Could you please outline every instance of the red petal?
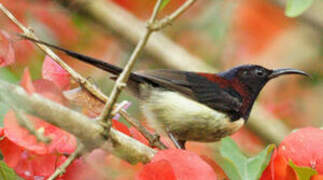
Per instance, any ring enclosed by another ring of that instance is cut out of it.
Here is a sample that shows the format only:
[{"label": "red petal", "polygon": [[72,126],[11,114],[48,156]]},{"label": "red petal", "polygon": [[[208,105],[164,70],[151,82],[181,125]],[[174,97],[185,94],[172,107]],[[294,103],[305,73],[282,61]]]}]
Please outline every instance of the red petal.
[{"label": "red petal", "polygon": [[228,178],[222,168],[212,159],[205,155],[201,155],[200,157],[211,166],[219,179],[228,179]]},{"label": "red petal", "polygon": [[65,103],[65,99],[63,94],[61,90],[51,81],[44,79],[40,79],[33,82],[33,86],[35,87],[36,94],[37,93],[49,99],[58,103],[63,104]]},{"label": "red petal", "polygon": [[143,168],[139,173],[136,178],[138,180],[176,180],[176,177],[173,168],[170,164],[168,160],[158,160],[160,161],[153,162],[146,164]]},{"label": "red petal", "polygon": [[14,167],[18,164],[21,159],[21,155],[24,151],[22,147],[17,146],[8,139],[4,137],[5,138],[0,141],[0,145],[1,153],[2,153],[4,157],[4,161],[6,162],[9,167]]},{"label": "red petal", "polygon": [[311,180],[323,180],[323,175],[315,175],[311,177]]},{"label": "red petal", "polygon": [[11,64],[15,62],[15,53],[12,44],[13,43],[9,40],[10,38],[9,34],[4,31],[0,31],[0,67],[6,66]]},{"label": "red petal", "polygon": [[20,85],[24,88],[27,93],[31,94],[35,92],[53,101],[63,104],[65,99],[61,90],[51,81],[43,79],[37,80],[33,82],[32,81],[30,74],[30,72],[28,68],[25,68],[24,71],[23,76],[21,80]]},{"label": "red petal", "polygon": [[51,176],[59,165],[58,163],[60,159],[65,158],[63,155],[55,154],[56,153],[51,154],[41,155],[31,154],[30,152],[30,157],[33,157],[31,158],[28,159],[30,159],[29,162],[30,163],[33,170],[34,179],[36,179],[37,176],[43,177],[47,177]]},{"label": "red petal", "polygon": [[[277,153],[273,156],[272,160],[269,165],[270,169],[271,178],[277,180],[295,180],[297,179],[296,174],[293,169],[289,166],[288,161],[283,157]],[[261,179],[264,180],[266,180],[266,178]],[[265,171],[264,174],[266,174]]]},{"label": "red petal", "polygon": [[51,80],[53,82],[60,88],[63,90],[65,90],[69,89],[70,83],[70,74],[53,60],[48,56],[46,56],[44,62],[43,61],[42,73],[42,77],[45,79]]},{"label": "red petal", "polygon": [[162,160],[167,160],[172,167],[174,171],[175,175],[177,179],[196,180],[206,180],[210,179],[215,180],[218,178],[212,168],[196,154],[191,152],[186,151],[177,149],[170,149],[168,150],[159,151],[153,158],[151,162],[156,162]]},{"label": "red petal", "polygon": [[297,165],[300,166],[305,166],[310,167],[317,170],[318,174],[323,174],[323,130],[318,128],[313,128],[309,127],[307,128],[303,128],[296,131],[292,133],[283,140],[280,145],[277,153],[286,159],[291,160]]},{"label": "red petal", "polygon": [[4,137],[4,128],[1,128],[0,126],[0,139],[3,135]]},{"label": "red petal", "polygon": [[31,94],[35,92],[35,89],[32,83],[32,81],[29,70],[30,69],[26,68],[24,70],[23,76],[21,80],[20,85],[24,88],[27,93]]},{"label": "red petal", "polygon": [[278,180],[292,180],[296,179],[296,175],[293,169],[289,166],[288,161],[291,160],[295,164],[299,166],[305,166],[310,167],[317,170],[319,174],[322,174],[323,168],[323,141],[322,143],[323,135],[323,130],[316,128],[303,128],[292,133],[283,140],[280,145],[277,151],[272,156],[270,164],[266,169],[263,174],[261,180],[273,179]]},{"label": "red petal", "polygon": [[38,155],[22,149],[20,146],[18,146],[13,142],[7,138],[0,141],[0,149],[4,157],[4,160],[9,167],[13,168],[18,175],[23,178],[27,180],[33,180],[38,177],[39,178],[46,178],[50,176],[54,171],[57,166],[57,160],[61,157],[57,153],[53,154]]},{"label": "red petal", "polygon": [[124,124],[116,120],[112,119],[112,126],[119,131],[129,136],[130,136],[130,132],[127,126]]},{"label": "red petal", "polygon": [[277,149],[275,149],[271,157],[270,163],[268,165],[264,171],[260,179],[261,180],[269,180],[273,179],[274,180],[275,175],[274,170],[274,161],[277,155]]},{"label": "red petal", "polygon": [[32,116],[27,116],[33,124],[36,129],[44,128],[44,134],[52,139],[51,143],[47,145],[37,142],[36,138],[32,135],[25,129],[20,126],[17,121],[15,115],[11,110],[5,115],[4,122],[4,126],[5,136],[13,142],[24,149],[24,150],[28,150],[38,154],[46,154],[54,152],[67,153],[72,153],[75,149],[76,145],[76,141],[75,137],[68,133],[40,119]]}]

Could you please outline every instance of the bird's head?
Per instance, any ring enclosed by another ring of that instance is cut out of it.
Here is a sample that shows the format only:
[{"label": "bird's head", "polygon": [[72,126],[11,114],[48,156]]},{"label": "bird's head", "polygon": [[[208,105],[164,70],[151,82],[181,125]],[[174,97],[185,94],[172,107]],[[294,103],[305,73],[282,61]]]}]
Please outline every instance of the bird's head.
[{"label": "bird's head", "polygon": [[228,70],[218,74],[228,80],[233,80],[232,82],[238,83],[238,86],[244,89],[244,94],[239,94],[248,98],[247,104],[249,104],[245,106],[246,108],[243,114],[244,118],[247,119],[253,104],[259,93],[266,83],[275,78],[285,75],[292,74],[296,74],[305,76],[310,77],[309,74],[299,70],[290,68],[284,68],[271,70],[258,65],[241,65]]},{"label": "bird's head", "polygon": [[267,82],[275,78],[279,77],[283,75],[294,74],[302,75],[305,76],[310,77],[308,74],[302,71],[296,69],[288,68],[276,69],[274,70],[268,69],[258,65],[242,65],[233,68],[227,71],[220,73],[222,77],[223,77],[229,80],[235,79],[245,87],[247,88],[250,93],[254,93],[258,94]]}]

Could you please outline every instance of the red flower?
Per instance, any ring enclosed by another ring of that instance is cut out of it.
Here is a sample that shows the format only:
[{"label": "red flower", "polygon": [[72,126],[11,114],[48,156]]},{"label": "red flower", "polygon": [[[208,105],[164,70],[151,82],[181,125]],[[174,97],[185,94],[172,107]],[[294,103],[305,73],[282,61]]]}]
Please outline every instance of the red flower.
[{"label": "red flower", "polygon": [[159,151],[153,158],[150,163],[146,164],[137,176],[137,180],[147,180],[170,179],[182,179],[191,180],[189,179],[196,180],[206,180],[210,179],[215,180],[217,179],[216,175],[211,166],[200,158],[197,154],[183,150],[175,149],[168,149],[170,150]]},{"label": "red flower", "polygon": [[53,60],[48,56],[46,56],[43,63],[42,72],[42,77],[45,79],[50,80],[56,84],[60,89],[65,90],[69,89],[70,85],[70,74]]},{"label": "red flower", "polygon": [[0,31],[0,67],[6,66],[11,64],[15,62],[15,54],[12,43],[10,40],[10,38],[9,34],[4,31]]},{"label": "red flower", "polygon": [[291,161],[296,165],[302,167],[309,167],[317,171],[320,175],[316,175],[312,176],[312,179],[317,179],[322,178],[323,172],[323,130],[316,128],[309,127],[300,129],[292,133],[283,140],[280,145],[278,149],[274,153],[272,157],[269,165],[263,173],[262,180],[272,179],[277,180],[292,180],[297,179],[297,175],[293,168],[289,165],[289,161]]}]

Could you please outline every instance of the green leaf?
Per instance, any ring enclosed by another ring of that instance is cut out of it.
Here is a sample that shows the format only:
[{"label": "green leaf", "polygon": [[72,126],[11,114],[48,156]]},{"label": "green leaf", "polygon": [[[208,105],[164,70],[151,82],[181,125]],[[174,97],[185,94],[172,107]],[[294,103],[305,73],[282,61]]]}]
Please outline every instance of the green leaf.
[{"label": "green leaf", "polygon": [[227,138],[222,139],[221,143],[221,147],[220,152],[221,154],[228,164],[225,165],[230,167],[230,169],[226,169],[230,171],[231,172],[227,172],[228,177],[231,179],[235,179],[237,178],[230,177],[231,173],[234,173],[234,176],[238,176],[235,174],[238,174],[239,179],[245,179],[242,177],[245,177],[245,163],[247,159],[242,153],[239,149],[235,142],[229,137],[225,137]]},{"label": "green leaf", "polygon": [[312,5],[313,1],[314,0],[288,0],[287,3],[285,11],[285,15],[291,17],[295,17],[301,14]]},{"label": "green leaf", "polygon": [[239,180],[243,180],[236,165],[235,166],[234,162],[227,158],[224,158],[224,159],[220,164],[221,167],[224,171],[228,177],[230,179]]},{"label": "green leaf", "polygon": [[160,11],[165,8],[170,1],[171,0],[163,0],[163,1],[159,9],[159,11]]},{"label": "green leaf", "polygon": [[247,161],[248,161],[247,165],[248,177],[251,179],[259,179],[261,176],[263,172],[268,165],[271,158],[271,155],[276,145],[272,144],[270,145],[269,145],[261,152],[256,156],[248,159]]},{"label": "green leaf", "polygon": [[318,174],[316,170],[309,167],[304,167],[295,165],[290,159],[289,164],[292,168],[293,168],[297,175],[298,179],[299,180],[310,180],[310,179],[313,175]]},{"label": "green leaf", "polygon": [[246,180],[244,179],[253,180],[258,180],[262,174],[262,173],[267,166],[270,160],[271,154],[276,145],[270,145],[256,156],[254,157],[248,158],[241,152],[236,144],[230,137],[222,138],[220,152],[223,158],[223,162],[220,164],[222,168],[225,172],[229,179],[240,180]]},{"label": "green leaf", "polygon": [[17,178],[17,177],[13,169],[9,168],[5,163],[6,162],[0,161],[0,179],[3,180],[16,180]]}]

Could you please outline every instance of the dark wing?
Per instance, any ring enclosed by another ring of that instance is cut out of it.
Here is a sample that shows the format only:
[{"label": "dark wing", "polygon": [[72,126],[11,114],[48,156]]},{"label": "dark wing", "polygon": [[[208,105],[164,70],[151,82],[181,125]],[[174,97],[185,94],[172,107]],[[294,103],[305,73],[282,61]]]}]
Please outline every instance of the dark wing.
[{"label": "dark wing", "polygon": [[152,71],[147,71],[140,73],[135,73],[137,74],[147,82],[154,86],[163,88],[175,91],[177,91],[188,96],[193,96],[193,92],[192,91],[189,87],[189,85],[186,79],[186,76],[184,71],[166,70],[156,70]]},{"label": "dark wing", "polygon": [[[152,84],[159,87],[179,92],[188,97],[208,106],[213,109],[218,110],[225,112],[232,113],[238,113],[241,107],[242,103],[242,99],[240,95],[231,87],[220,88],[220,86],[215,82],[211,81],[207,78],[203,76],[198,75],[197,73],[180,71],[168,70],[158,70],[149,72],[137,73],[137,74]],[[213,76],[213,73],[208,75]]]}]

